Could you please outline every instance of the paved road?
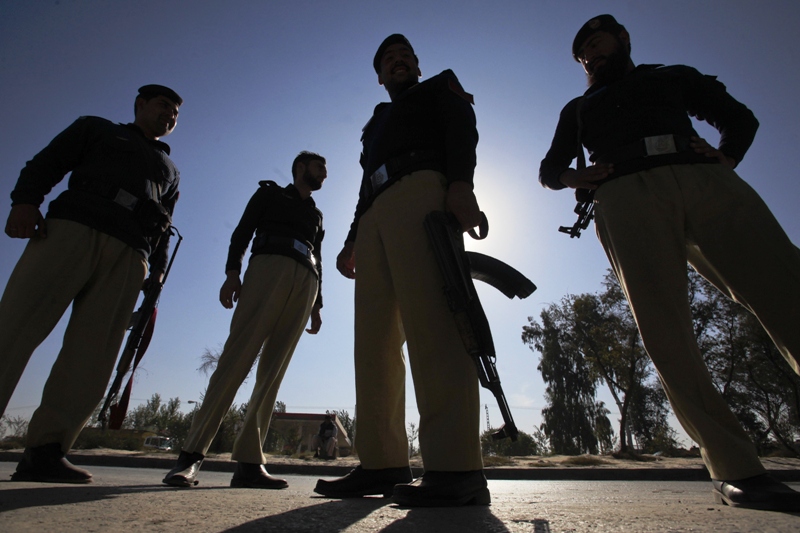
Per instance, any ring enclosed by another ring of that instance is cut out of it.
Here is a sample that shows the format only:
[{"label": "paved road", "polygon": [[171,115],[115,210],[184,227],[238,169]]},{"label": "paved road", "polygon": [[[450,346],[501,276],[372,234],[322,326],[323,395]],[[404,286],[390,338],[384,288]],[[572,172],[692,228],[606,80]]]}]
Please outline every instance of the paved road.
[{"label": "paved road", "polygon": [[402,509],[381,498],[338,501],[318,497],[311,492],[317,478],[310,476],[287,476],[291,488],[277,492],[229,488],[230,472],[202,472],[200,486],[190,489],[175,489],[160,485],[164,470],[92,466],[95,482],[84,486],[6,482],[16,464],[2,461],[0,471],[0,530],[6,533],[29,532],[261,532],[358,533],[373,532],[500,533],[595,532],[618,531],[643,532],[800,532],[800,515],[734,509],[714,504],[710,491],[710,483],[698,481],[535,481],[489,480],[493,501],[491,506],[450,509]]}]

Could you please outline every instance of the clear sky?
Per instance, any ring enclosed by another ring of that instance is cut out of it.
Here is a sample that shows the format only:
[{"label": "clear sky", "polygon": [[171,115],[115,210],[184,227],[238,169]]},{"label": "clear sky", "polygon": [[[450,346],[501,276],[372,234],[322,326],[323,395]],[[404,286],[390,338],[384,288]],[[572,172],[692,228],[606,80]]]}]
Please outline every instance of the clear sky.
[{"label": "clear sky", "polygon": [[[300,150],[318,151],[328,159],[328,181],[314,196],[325,216],[323,325],[320,334],[302,337],[278,397],[294,412],[355,411],[353,364],[353,283],[336,273],[335,260],[351,222],[360,180],[360,132],[378,102],[388,100],[370,64],[379,42],[393,32],[405,33],[416,50],[424,79],[450,67],[475,99],[480,138],[474,190],[492,225],[488,240],[467,242],[468,248],[498,257],[519,269],[540,287],[528,300],[508,300],[489,286],[478,286],[494,334],[500,375],[519,428],[529,433],[540,420],[544,388],[537,367],[539,357],[520,341],[522,325],[568,293],[597,292],[608,264],[591,228],[581,239],[570,239],[555,229],[574,221],[572,194],[545,190],[537,182],[539,163],[548,149],[561,107],[586,89],[584,74],[569,52],[579,26],[596,14],[611,13],[630,30],[634,63],[688,64],[723,81],[731,94],[752,109],[762,124],[755,142],[738,170],[764,198],[793,241],[800,242],[800,187],[794,158],[800,149],[797,41],[800,6],[795,0],[554,1],[411,0],[400,3],[365,1],[196,1],[4,0],[0,3],[0,194],[0,219],[4,225],[10,206],[9,195],[25,162],[80,115],[95,115],[121,122],[133,121],[133,102],[138,86],[155,82],[173,87],[185,100],[176,130],[166,138],[183,179],[174,221],[185,237],[162,296],[155,335],[135,381],[132,407],[156,394],[199,401],[209,378],[197,372],[203,350],[219,348],[226,338],[232,313],[217,302],[230,235],[260,179],[289,183],[291,161]],[[34,411],[63,336],[64,320],[35,352],[8,407],[7,414],[28,417]],[[0,283],[3,287],[25,244],[2,235],[0,239]],[[481,391],[493,427],[503,423],[490,392]],[[408,376],[407,422],[419,419]],[[252,377],[240,390],[235,403],[247,401],[253,385]],[[699,131],[715,145],[717,132],[705,127]],[[66,180],[46,198],[51,201]]]}]

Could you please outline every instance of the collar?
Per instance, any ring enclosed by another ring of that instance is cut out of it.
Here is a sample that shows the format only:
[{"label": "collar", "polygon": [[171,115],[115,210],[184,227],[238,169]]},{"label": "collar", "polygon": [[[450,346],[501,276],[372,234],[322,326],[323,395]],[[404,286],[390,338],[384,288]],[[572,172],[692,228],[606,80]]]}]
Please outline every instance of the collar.
[{"label": "collar", "polygon": [[645,71],[653,70],[665,66],[662,64],[641,64],[634,67],[632,71],[626,73],[620,78],[608,84],[595,83],[585,91],[584,96],[589,96],[607,87],[625,79],[632,75]]},{"label": "collar", "polygon": [[139,127],[133,123],[129,123],[120,125],[127,128],[135,132],[145,140],[156,148],[164,152],[168,155],[170,155],[170,146],[162,141],[158,140],[148,139],[143,133],[140,127]]},{"label": "collar", "polygon": [[304,202],[310,202],[311,206],[315,206],[315,203],[313,199],[313,195],[311,195],[307,198],[303,199],[294,183],[290,183],[284,188],[285,194],[291,197]]}]

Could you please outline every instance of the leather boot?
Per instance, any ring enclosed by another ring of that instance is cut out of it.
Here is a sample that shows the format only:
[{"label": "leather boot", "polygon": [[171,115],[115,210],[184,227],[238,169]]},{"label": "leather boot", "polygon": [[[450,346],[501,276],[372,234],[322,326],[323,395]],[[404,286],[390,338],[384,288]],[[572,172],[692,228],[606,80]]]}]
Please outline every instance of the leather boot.
[{"label": "leather boot", "polygon": [[283,489],[288,487],[287,480],[274,477],[268,474],[266,470],[265,465],[239,462],[238,461],[236,470],[230,483],[230,487],[237,488],[276,489]]},{"label": "leather boot", "polygon": [[11,477],[11,481],[26,481],[41,482],[86,484],[92,482],[92,474],[86,470],[77,467],[71,464],[66,458],[58,442],[25,449],[23,458],[17,466],[16,471]]},{"label": "leather boot", "polygon": [[735,507],[740,507],[761,510],[796,512],[800,511],[800,492],[795,491],[768,474],[764,474],[739,480],[728,481],[712,480],[713,488],[712,492],[717,503],[724,504]]},{"label": "leather boot", "polygon": [[411,483],[397,485],[394,489],[392,501],[402,507],[446,507],[470,505],[489,505],[491,500],[487,481],[482,470],[460,472],[430,471],[426,472],[419,478]]},{"label": "leather boot", "polygon": [[410,467],[406,467],[379,469],[363,469],[360,465],[343,477],[328,481],[319,479],[313,492],[332,498],[352,498],[373,495],[391,496],[396,484],[410,482],[413,478]]},{"label": "leather boot", "polygon": [[182,450],[174,468],[168,472],[164,479],[162,480],[165,484],[178,487],[190,487],[198,484],[197,476],[204,459],[204,455],[196,452],[190,453]]}]

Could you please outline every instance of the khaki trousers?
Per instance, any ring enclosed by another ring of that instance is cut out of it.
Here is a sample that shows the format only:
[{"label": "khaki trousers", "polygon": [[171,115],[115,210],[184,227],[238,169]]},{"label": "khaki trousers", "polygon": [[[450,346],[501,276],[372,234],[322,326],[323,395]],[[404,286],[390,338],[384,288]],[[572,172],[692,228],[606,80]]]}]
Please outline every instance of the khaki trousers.
[{"label": "khaki trousers", "polygon": [[723,292],[752,311],[759,319],[783,355],[797,372],[800,352],[800,254],[757,193],[731,170],[715,164],[665,166],[621,177],[602,186],[596,193],[597,234],[626,295],[638,325],[645,347],[657,370],[674,412],[690,437],[698,443],[712,479],[735,480],[763,473],[764,469],[749,438],[713,384],[699,350],[693,328],[687,292],[686,261]]},{"label": "khaki trousers", "polygon": [[82,224],[60,219],[47,219],[48,237],[31,239],[11,275],[0,303],[0,413],[4,411],[33,352],[47,338],[72,302],[72,311],[61,348],[44,387],[42,399],[29,424],[26,446],[31,447],[58,442],[65,453],[69,450],[106,391],[127,326],[147,271],[147,265],[142,255],[119,240]]},{"label": "khaki trousers", "polygon": [[209,384],[200,409],[195,415],[186,441],[183,446],[184,451],[206,454],[238,390],[250,371],[257,356],[261,353],[254,388],[249,401],[243,425],[234,444],[232,459],[243,463],[264,464],[266,459],[262,451],[280,385],[297,344],[308,321],[317,291],[317,278],[311,271],[293,259],[281,255],[260,254],[252,257],[244,277],[240,297],[232,318],[230,333]]},{"label": "khaki trousers", "polygon": [[425,469],[431,471],[469,471],[483,468],[479,434],[479,394],[476,370],[464,347],[443,292],[443,280],[423,226],[424,217],[431,211],[444,209],[445,181],[441,173],[421,170],[404,177],[380,195],[359,222],[356,244],[355,323],[355,358],[357,413],[356,445],[362,465],[366,470],[408,466],[408,446],[405,424],[405,361],[402,346],[406,341],[420,417],[419,440]]}]

